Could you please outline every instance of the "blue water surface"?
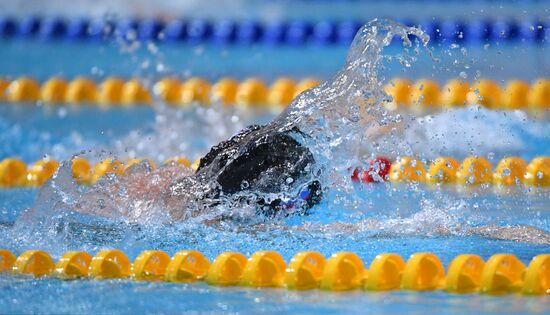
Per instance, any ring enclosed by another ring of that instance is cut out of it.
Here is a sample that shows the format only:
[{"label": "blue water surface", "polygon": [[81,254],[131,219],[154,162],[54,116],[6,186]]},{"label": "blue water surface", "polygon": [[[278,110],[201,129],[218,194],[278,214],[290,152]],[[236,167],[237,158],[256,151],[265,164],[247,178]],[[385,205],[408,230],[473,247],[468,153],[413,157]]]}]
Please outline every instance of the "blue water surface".
[{"label": "blue water surface", "polygon": [[[527,264],[534,255],[550,252],[549,245],[487,238],[467,233],[437,233],[430,228],[438,224],[459,230],[465,226],[527,224],[550,231],[548,192],[536,193],[520,190],[505,195],[490,188],[467,192],[454,186],[439,187],[381,184],[355,187],[356,191],[341,192],[334,186],[328,200],[342,199],[334,204],[326,202],[314,208],[310,216],[284,218],[260,227],[236,222],[207,225],[191,221],[171,224],[142,224],[114,221],[63,212],[47,223],[39,222],[13,227],[16,221],[28,207],[41,208],[35,201],[39,191],[33,188],[0,189],[0,246],[18,253],[35,248],[48,250],[56,260],[67,250],[84,250],[93,253],[105,248],[120,248],[133,260],[144,249],[162,249],[172,255],[183,249],[199,249],[211,260],[224,251],[240,251],[247,255],[259,250],[277,250],[287,261],[301,250],[317,250],[327,257],[338,251],[355,251],[367,265],[378,253],[395,252],[406,258],[416,252],[432,251],[440,257],[445,266],[459,253],[476,253],[487,259],[493,254],[503,252],[515,254]],[[441,292],[324,292],[320,291],[294,292],[281,289],[219,288],[202,284],[149,283],[126,280],[86,280],[65,281],[46,277],[38,279],[0,274],[0,313],[39,313],[54,314],[115,313],[119,314],[142,313],[226,312],[239,313],[415,313],[422,314],[449,313],[549,313],[548,297],[457,295]],[[237,120],[240,125],[267,122],[275,114],[267,113],[253,117],[237,111],[190,109],[160,109],[143,106],[105,110],[89,106],[43,106],[39,104],[0,104],[0,157],[17,156],[30,163],[47,155],[63,161],[80,152],[89,152],[92,160],[111,154],[121,158],[150,156],[159,162],[173,155],[185,155],[193,159],[202,156],[210,146],[234,133],[235,128],[223,126]],[[57,73],[70,77],[87,73],[99,80],[110,74],[149,76],[155,78],[176,72],[183,77],[197,74],[213,79],[228,74],[241,78],[257,74],[269,80],[280,75],[330,77],[343,63],[346,50],[337,46],[321,50],[317,47],[283,48],[234,47],[221,50],[215,47],[167,47],[154,54],[145,45],[133,52],[120,52],[120,46],[60,42],[42,43],[15,41],[1,43],[0,68],[12,77],[27,73],[41,79]],[[494,165],[506,154],[514,153],[528,159],[541,154],[550,155],[550,142],[546,130],[547,120],[481,109],[464,109],[433,114],[432,122],[413,126],[424,138],[406,134],[415,155],[428,160],[436,155],[450,154],[460,158],[472,154],[488,156]],[[482,74],[504,80],[517,76],[529,79],[548,73],[550,62],[543,46],[529,46],[522,48],[493,46],[469,50],[469,57],[478,58],[479,67],[465,70],[470,77],[480,68]],[[434,71],[433,60],[421,60],[405,75],[434,77],[441,81],[458,74],[451,60],[462,53],[455,49],[452,56]],[[321,228],[327,224],[370,219],[381,220],[388,228],[373,230],[366,228]],[[448,121],[461,122],[464,130],[471,130],[466,147],[463,133],[456,136]],[[384,76],[402,75],[401,69],[389,64]],[[158,73],[159,62],[168,70]]]}]

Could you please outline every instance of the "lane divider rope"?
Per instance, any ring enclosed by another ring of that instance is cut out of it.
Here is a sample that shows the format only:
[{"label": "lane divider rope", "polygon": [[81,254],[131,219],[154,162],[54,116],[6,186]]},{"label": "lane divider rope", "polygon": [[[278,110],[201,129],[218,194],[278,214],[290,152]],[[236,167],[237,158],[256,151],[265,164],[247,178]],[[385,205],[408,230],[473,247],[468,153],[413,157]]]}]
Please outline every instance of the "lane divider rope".
[{"label": "lane divider rope", "polygon": [[[58,40],[63,39],[96,41],[101,40],[118,39],[131,42],[141,40],[164,42],[174,42],[226,44],[248,45],[253,44],[272,44],[297,46],[309,43],[320,45],[340,44],[348,46],[365,21],[349,20],[339,21],[327,20],[315,21],[299,20],[264,22],[249,20],[237,21],[224,19],[215,21],[203,19],[178,19],[167,20],[156,18],[123,18],[119,19],[99,18],[94,19],[82,18],[45,17],[27,16],[19,19],[3,15],[0,19],[0,38],[39,38],[43,40]],[[533,42],[543,42],[547,40],[550,28],[548,18],[529,17],[520,19],[502,17],[497,19],[477,18],[467,20],[454,18],[436,19],[429,19],[422,21],[404,20],[400,21],[409,26],[420,26],[430,37],[434,43],[487,43],[504,41]]]},{"label": "lane divider rope", "polygon": [[[11,81],[0,78],[0,101],[17,102],[35,102],[39,101],[49,104],[67,103],[76,104],[86,103],[108,106],[143,104],[151,104],[154,98],[175,106],[187,105],[195,102],[207,105],[216,102],[226,105],[236,104],[249,107],[269,105],[278,108],[286,107],[299,93],[319,85],[320,81],[314,78],[306,78],[296,81],[288,77],[277,78],[269,85],[260,78],[252,77],[239,81],[230,77],[225,77],[213,83],[199,77],[193,77],[183,81],[174,77],[165,77],[154,83],[150,89],[139,79],[135,78],[128,80],[115,76],[108,77],[101,82],[85,77],[78,77],[69,81],[61,77],[52,77],[41,83],[30,77],[23,76]],[[503,87],[493,80],[483,79],[471,83],[461,79],[453,79],[440,86],[436,81],[428,79],[419,79],[414,82],[404,78],[394,78],[383,88],[390,98],[383,103],[389,110],[408,109],[416,111],[425,111],[472,105],[478,105],[497,110],[512,110],[521,109],[531,111],[547,111],[550,107],[550,78],[541,78],[531,83],[517,79],[510,80]]]},{"label": "lane divider rope", "polygon": [[[459,163],[454,157],[440,157],[428,162],[409,156],[397,157],[393,162],[383,156],[367,160],[364,165],[350,170],[351,180],[363,183],[369,183],[389,181],[394,182],[421,182],[431,184],[451,184],[455,183],[463,186],[494,185],[500,187],[550,187],[550,156],[539,156],[532,159],[529,163],[520,157],[511,156],[501,159],[494,170],[490,161],[484,157],[478,156],[468,156]],[[11,157],[0,160],[0,187],[5,188],[23,187],[27,186],[34,187],[44,184],[56,171],[60,164],[56,160],[47,158],[38,161],[28,166],[21,159]],[[137,164],[144,163],[152,169],[156,168],[156,164],[153,160],[133,158],[125,160],[119,160],[112,158],[106,158],[93,165],[87,158],[78,157],[71,160],[72,175],[75,181],[81,184],[93,184],[107,174],[123,174],[131,167]],[[192,162],[183,157],[172,157],[163,163],[178,163],[194,169],[198,166],[199,160]]]},{"label": "lane divider rope", "polygon": [[248,106],[270,105],[274,107],[285,107],[295,96],[308,89],[321,84],[316,78],[305,78],[297,82],[291,78],[285,77],[278,78],[268,86],[262,79],[253,77],[240,81],[229,77],[225,77],[213,83],[199,77],[193,77],[183,81],[174,77],[165,77],[154,83],[151,88],[147,88],[142,80],[135,78],[128,80],[115,76],[109,77],[99,83],[90,78],[81,76],[69,81],[61,77],[51,77],[41,84],[35,79],[27,76],[23,76],[11,81],[0,78],[0,101],[15,102],[35,102],[39,101],[49,104],[59,104],[63,103],[78,104],[96,104],[100,106],[126,106],[138,104],[151,104],[154,98],[175,106],[188,105],[195,102],[205,105],[217,102],[227,105],[234,104]]},{"label": "lane divider rope", "polygon": [[212,262],[200,252],[195,250],[181,250],[172,257],[163,250],[146,250],[140,253],[132,263],[125,253],[116,249],[104,249],[94,256],[82,251],[65,252],[56,264],[47,251],[37,250],[27,250],[17,257],[8,249],[0,249],[0,271],[37,276],[48,276],[66,279],[74,279],[87,277],[98,279],[129,278],[139,281],[165,281],[185,283],[201,281],[218,286],[232,286],[285,288],[289,290],[305,290],[318,289],[330,291],[347,291],[360,289],[370,291],[408,290],[419,291],[445,290],[450,293],[477,293],[496,295],[518,293],[529,295],[550,295],[550,254],[541,254],[533,257],[527,268],[514,254],[500,253],[492,256],[486,262],[477,254],[462,254],[455,257],[449,265],[446,271],[438,256],[429,252],[414,253],[406,262],[398,253],[378,254],[367,269],[359,256],[352,252],[337,252],[326,259],[320,252],[306,251],[297,253],[288,264],[277,251],[258,251],[248,258],[240,252],[223,252]]}]

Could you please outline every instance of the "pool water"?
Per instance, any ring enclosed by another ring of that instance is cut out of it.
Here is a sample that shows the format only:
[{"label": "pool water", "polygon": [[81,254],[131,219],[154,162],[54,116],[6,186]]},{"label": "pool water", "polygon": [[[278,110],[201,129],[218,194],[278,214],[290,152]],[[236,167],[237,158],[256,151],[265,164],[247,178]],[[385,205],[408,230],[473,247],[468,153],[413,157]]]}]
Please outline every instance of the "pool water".
[{"label": "pool water", "polygon": [[[358,291],[336,293],[321,291],[289,291],[282,289],[268,289],[218,288],[201,283],[195,284],[186,284],[135,282],[124,280],[85,280],[68,282],[60,280],[37,279],[15,280],[1,277],[0,282],[2,286],[5,300],[3,311],[7,313],[15,312],[27,313],[40,312],[49,309],[59,313],[169,313],[203,312],[208,313],[280,313],[291,312],[296,314],[357,312],[372,313],[399,313],[422,314],[433,313],[462,314],[467,311],[479,314],[510,313],[546,313],[548,309],[546,296],[531,297],[515,296],[500,297],[473,295],[450,295],[443,292],[430,292],[423,293],[402,291],[386,292],[371,292],[367,293]],[[41,298],[37,299],[36,294],[40,294]]]},{"label": "pool water", "polygon": [[[223,76],[242,78],[252,76],[259,76],[268,81],[280,76],[290,76],[298,79],[308,76],[315,76],[325,80],[331,77],[342,67],[349,47],[342,45],[321,47],[313,45],[299,46],[271,46],[261,45],[239,46],[220,46],[209,44],[195,44],[139,43],[128,47],[123,44],[115,42],[89,42],[18,40],[1,40],[0,64],[5,74],[14,77],[21,75],[29,75],[41,80],[57,74],[70,78],[80,75],[88,75],[99,80],[110,75],[116,75],[128,77],[135,76],[157,78],[164,75],[176,75],[182,77],[196,75],[211,79],[217,79]],[[434,67],[433,61],[425,54],[418,56],[419,60],[405,73],[411,78],[426,77],[443,81],[457,77],[463,70],[471,80],[480,76],[502,81],[514,78],[530,80],[545,76],[550,70],[550,58],[546,52],[548,43],[522,45],[521,42],[499,42],[482,44],[466,44],[450,47],[450,43],[443,42],[431,45],[436,57],[441,60],[441,66]],[[389,78],[404,75],[402,65],[390,64],[383,74]],[[402,51],[401,45],[397,44],[387,48],[387,53],[391,54]],[[466,53],[460,50],[466,47]]]},{"label": "pool water", "polygon": [[[258,250],[270,249],[279,251],[287,262],[297,252],[305,249],[318,251],[327,257],[338,251],[352,251],[358,253],[367,265],[379,252],[394,252],[406,257],[416,252],[429,251],[437,253],[446,266],[456,255],[467,252],[480,254],[485,260],[495,252],[513,253],[526,263],[535,255],[548,252],[548,245],[487,239],[480,237],[463,235],[443,236],[431,233],[422,225],[453,215],[475,220],[492,222],[496,218],[509,222],[532,224],[548,230],[549,226],[548,196],[538,198],[508,198],[504,204],[492,193],[472,200],[473,205],[480,205],[475,212],[468,204],[451,210],[419,210],[417,206],[421,201],[413,197],[419,193],[405,190],[387,199],[386,187],[380,186],[369,191],[374,208],[366,211],[368,216],[399,218],[424,217],[411,224],[410,230],[397,234],[390,231],[353,231],[317,228],[316,223],[335,219],[354,220],[362,214],[343,212],[331,214],[328,209],[317,209],[313,215],[305,218],[289,218],[285,226],[299,225],[298,221],[311,222],[312,226],[305,230],[289,230],[279,226],[256,229],[236,225],[210,227],[190,222],[169,226],[110,223],[90,221],[65,217],[56,223],[65,222],[56,234],[42,239],[17,238],[9,226],[20,210],[27,207],[36,195],[36,191],[24,189],[2,193],[2,243],[13,249],[40,248],[48,250],[55,257],[69,250],[85,250],[95,252],[102,248],[116,247],[124,250],[132,260],[143,250],[152,248],[165,250],[172,255],[180,249],[198,249],[212,260],[223,251],[239,251],[248,256]],[[141,282],[129,280],[87,280],[65,281],[47,277],[39,279],[1,275],[0,279],[2,312],[79,313],[153,313],[208,312],[281,313],[290,311],[300,313],[365,312],[370,312],[451,313],[462,313],[466,310],[478,313],[523,313],[527,312],[546,313],[548,309],[547,296],[485,296],[477,294],[456,295],[440,291],[422,292],[397,291],[380,293],[356,291],[339,293],[319,291],[293,292],[285,289],[219,288],[200,283],[187,284]],[[490,206],[499,204],[498,210]]]},{"label": "pool water", "polygon": [[[549,252],[549,244],[487,238],[467,232],[464,226],[528,224],[548,231],[550,227],[549,190],[531,192],[520,189],[504,194],[490,187],[468,190],[451,184],[436,187],[419,184],[360,184],[332,187],[326,199],[307,216],[293,216],[265,222],[223,222],[209,226],[193,219],[169,224],[159,221],[133,222],[126,220],[112,220],[63,210],[63,191],[48,188],[74,187],[68,178],[58,176],[43,189],[23,188],[0,190],[0,245],[17,253],[33,248],[45,249],[56,259],[69,250],[83,250],[94,253],[104,248],[120,248],[133,260],[144,249],[162,249],[172,255],[181,249],[197,249],[212,260],[223,251],[239,251],[248,256],[259,250],[276,250],[288,261],[298,251],[317,250],[326,257],[338,251],[356,252],[367,266],[378,253],[393,252],[407,257],[416,252],[432,252],[438,255],[445,266],[460,253],[475,253],[486,259],[499,252],[513,253],[526,264],[534,255]],[[339,293],[318,291],[296,292],[279,289],[219,288],[199,283],[193,284],[155,283],[124,280],[87,280],[65,281],[47,277],[39,279],[0,274],[0,313],[180,313],[184,312],[301,313],[368,312],[407,313],[546,313],[550,310],[547,297],[462,295],[447,294],[441,291],[419,292],[400,291],[379,293],[356,291]],[[7,104],[0,104],[0,156],[20,156],[29,164],[46,154],[62,161],[82,150],[92,161],[104,156],[127,157],[150,157],[157,161],[182,154],[192,159],[202,156],[211,146],[233,134],[248,124],[269,122],[276,114],[271,112],[253,113],[233,109],[197,106],[185,109],[139,107],[106,109],[90,107],[50,107],[32,104]],[[68,76],[89,72],[100,77],[111,74],[163,76],[150,69],[136,70],[149,57],[174,69],[187,69],[192,74],[203,70],[206,77],[260,75],[269,79],[284,73],[297,77],[310,75],[329,78],[344,61],[345,51],[335,47],[319,54],[317,50],[252,50],[259,60],[275,60],[258,69],[250,51],[235,49],[230,52],[229,61],[208,48],[191,54],[185,49],[166,48],[164,57],[150,56],[148,52],[107,54],[101,59],[103,49],[60,43],[33,43],[32,54],[45,54],[40,58],[50,58],[53,63],[39,64],[39,59],[17,59],[17,51],[30,44],[10,41],[0,60],[16,60],[8,71],[11,75],[30,74],[43,78],[59,71],[55,64],[66,64],[68,51],[75,54],[74,62],[60,72]],[[478,108],[450,110],[412,121],[401,141],[410,144],[402,148],[380,148],[379,153],[395,155],[413,154],[423,160],[449,154],[458,158],[476,154],[489,157],[494,166],[502,156],[517,154],[528,160],[537,155],[549,154],[550,140],[545,130],[547,120],[528,117],[521,112],[501,112]],[[497,47],[493,53],[496,57],[475,69],[498,69],[486,75],[505,79],[517,76],[532,78],[544,74],[550,62],[542,47],[528,48],[530,54],[541,56],[535,67],[529,57],[520,65],[509,63],[509,58],[522,53],[513,47]],[[451,59],[444,57],[434,73],[427,60],[421,60],[405,75],[413,77],[432,74],[440,81],[457,75]],[[38,211],[33,221],[17,221],[30,206]],[[390,64],[383,74],[389,78],[402,72]],[[359,222],[373,218],[382,222],[375,228]],[[61,54],[51,45],[69,45]],[[437,232],[442,225],[447,233]],[[464,128],[459,135],[456,128]]]},{"label": "pool water", "polygon": [[[36,200],[38,189],[28,188],[0,190],[0,244],[17,252],[32,248],[40,248],[57,257],[70,250],[85,250],[92,253],[104,248],[120,248],[133,260],[144,249],[162,249],[172,255],[180,249],[198,249],[212,260],[223,251],[239,251],[248,256],[258,250],[277,250],[288,262],[295,253],[304,250],[317,250],[327,257],[338,251],[354,251],[368,264],[379,253],[394,252],[406,257],[416,252],[429,251],[438,254],[445,266],[456,256],[465,252],[479,254],[485,259],[498,252],[513,253],[526,263],[535,255],[548,252],[548,245],[490,239],[458,232],[445,236],[432,232],[433,225],[444,223],[451,228],[463,225],[512,224],[529,224],[546,230],[550,229],[549,192],[530,193],[519,190],[513,194],[499,194],[491,188],[479,191],[462,191],[452,184],[440,189],[427,186],[389,184],[357,185],[354,195],[359,199],[333,205],[321,204],[307,217],[291,217],[263,228],[249,227],[231,223],[209,226],[191,221],[167,225],[152,223],[142,225],[80,216],[74,213],[47,220],[46,225],[12,228],[16,218]],[[202,284],[149,283],[126,280],[88,280],[66,281],[50,278],[36,279],[3,275],[1,279],[3,312],[90,313],[170,313],[190,310],[210,312],[279,313],[290,311],[301,313],[318,312],[325,313],[349,311],[361,312],[367,309],[372,312],[459,313],[469,310],[481,313],[501,313],[548,312],[547,297],[510,296],[505,298],[475,295],[452,295],[442,292],[356,292],[336,293],[315,291],[305,292],[291,292],[281,289],[216,288]],[[145,149],[118,146],[111,139],[136,139],[130,135],[138,129],[143,139],[155,134],[155,112],[147,107],[105,110],[94,108],[66,109],[67,113],[59,115],[59,109],[31,108],[20,112],[11,105],[5,103],[2,107],[5,144],[2,153],[8,156],[18,155],[31,163],[47,151],[59,160],[85,148],[101,148],[122,158],[130,153],[143,156],[175,155],[179,151],[168,144],[158,152],[151,147],[157,138],[144,141]],[[370,230],[365,228],[351,231],[323,226],[334,221],[352,222],[371,217],[386,221],[385,229]],[[540,153],[540,147],[547,147],[548,138],[519,135],[524,157],[529,158]],[[186,127],[180,127],[183,134],[181,141],[188,142],[186,150],[193,159],[204,153],[216,140],[203,135],[204,141],[189,140],[185,135]],[[196,118],[203,108],[198,107],[177,119],[181,125]],[[479,145],[480,155],[495,151],[495,147]],[[273,115],[265,114],[249,122],[268,120]],[[432,150],[427,146],[418,150],[429,157]],[[527,129],[542,122],[532,121],[523,125]],[[471,122],[482,126],[487,123],[470,118]],[[293,226],[305,226],[305,229],[288,229]],[[113,124],[121,119],[127,124]],[[495,155],[493,164],[500,156]],[[92,121],[87,118],[98,117]]]}]

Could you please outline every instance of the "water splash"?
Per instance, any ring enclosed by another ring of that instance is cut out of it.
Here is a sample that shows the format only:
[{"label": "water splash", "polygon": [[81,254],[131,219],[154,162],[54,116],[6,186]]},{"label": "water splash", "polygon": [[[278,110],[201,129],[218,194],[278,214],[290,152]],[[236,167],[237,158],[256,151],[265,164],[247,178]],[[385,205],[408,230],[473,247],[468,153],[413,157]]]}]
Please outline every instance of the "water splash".
[{"label": "water splash", "polygon": [[414,56],[403,54],[392,56],[384,55],[383,51],[397,36],[406,48],[413,45],[409,37],[416,37],[421,41],[415,41],[416,45],[427,45],[429,37],[418,28],[409,27],[387,20],[374,20],[361,28],[353,41],[344,67],[333,79],[298,96],[288,107],[270,126],[283,130],[297,127],[309,135],[312,149],[317,155],[324,156],[327,160],[334,161],[334,165],[349,166],[340,159],[349,160],[350,152],[357,152],[362,145],[385,133],[395,123],[399,121],[399,117],[389,116],[381,104],[388,99],[383,90],[384,78],[379,76],[384,67],[384,61],[395,60],[407,66],[415,60]]},{"label": "water splash", "polygon": [[197,105],[187,109],[175,108],[158,103],[155,109],[155,117],[150,132],[145,133],[141,130],[134,130],[127,135],[115,140],[108,147],[114,155],[122,157],[148,157],[158,161],[164,161],[170,157],[181,156],[184,151],[187,158],[193,160],[199,158],[213,145],[223,140],[229,134],[233,134],[242,129],[249,119],[245,114],[231,108],[214,105],[208,107]]},{"label": "water splash", "polygon": [[[231,235],[230,239],[237,237],[243,230],[248,233],[258,233],[258,223],[263,223],[253,204],[259,199],[269,200],[296,195],[300,186],[294,184],[299,178],[291,178],[289,183],[280,183],[280,192],[248,191],[228,197],[213,196],[219,187],[215,174],[204,172],[192,176],[190,170],[174,164],[163,166],[153,172],[145,162],[129,169],[124,176],[108,176],[92,187],[77,186],[72,180],[69,163],[64,163],[55,177],[42,188],[34,207],[21,217],[14,228],[16,238],[26,242],[33,240],[48,248],[54,242],[68,248],[84,243],[99,246],[106,240],[111,244],[126,241],[130,244],[136,244],[155,235],[170,234],[174,240],[194,234],[194,230],[215,230],[213,235]],[[406,68],[415,61],[415,56],[406,52],[389,56],[384,54],[384,50],[397,36],[407,48],[416,45],[412,52],[418,55],[420,46],[426,46],[429,38],[419,29],[384,20],[374,20],[363,27],[356,36],[343,69],[331,80],[298,96],[280,116],[261,129],[262,134],[300,130],[292,136],[311,151],[316,162],[301,181],[319,180],[327,190],[323,207],[310,221],[322,221],[346,210],[372,210],[377,207],[354,192],[354,188],[347,175],[349,167],[356,166],[365,154],[376,152],[373,144],[394,141],[402,141],[405,128],[401,117],[389,115],[381,104],[388,99],[383,90],[384,79],[380,74],[385,62],[397,61]],[[447,231],[463,231],[460,226],[472,224],[464,221],[464,213],[456,213],[472,205],[458,197],[423,199],[419,207],[409,200],[405,206],[414,213],[401,216],[401,209],[390,209],[375,221],[366,221],[357,226],[369,235],[441,234]],[[163,138],[165,128],[156,131],[160,151],[174,152],[173,140]],[[267,230],[288,230],[276,220],[268,223]],[[119,144],[119,150],[137,141],[137,137],[132,135]],[[134,154],[151,153],[154,147],[141,148],[134,148]],[[300,225],[302,218],[290,218],[288,222]],[[231,216],[234,221],[218,221]],[[245,225],[238,224],[243,220],[247,221]],[[412,37],[419,39],[411,42]]]}]

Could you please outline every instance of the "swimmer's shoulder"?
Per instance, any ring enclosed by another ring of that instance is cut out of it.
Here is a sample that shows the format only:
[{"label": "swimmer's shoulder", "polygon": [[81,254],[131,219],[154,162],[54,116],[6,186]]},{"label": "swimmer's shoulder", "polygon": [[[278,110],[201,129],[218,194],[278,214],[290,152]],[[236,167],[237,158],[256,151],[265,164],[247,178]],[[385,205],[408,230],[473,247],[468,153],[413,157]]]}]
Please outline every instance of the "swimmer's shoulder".
[{"label": "swimmer's shoulder", "polygon": [[[253,132],[261,129],[263,125],[250,125],[232,137],[227,140],[223,141],[216,145],[212,147],[206,155],[200,159],[197,171],[212,163],[216,158],[223,154],[227,155],[233,151],[232,149],[247,136]],[[225,157],[228,158],[228,156]]]}]

